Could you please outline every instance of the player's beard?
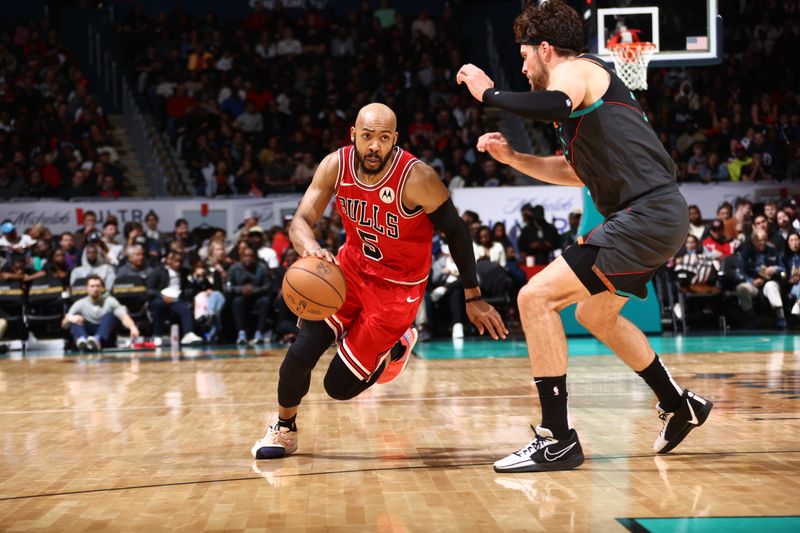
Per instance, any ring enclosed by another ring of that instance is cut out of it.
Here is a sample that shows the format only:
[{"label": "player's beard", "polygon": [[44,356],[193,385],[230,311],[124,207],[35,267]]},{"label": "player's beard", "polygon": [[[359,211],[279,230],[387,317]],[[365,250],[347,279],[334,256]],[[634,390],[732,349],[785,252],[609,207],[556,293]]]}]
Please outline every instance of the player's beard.
[{"label": "player's beard", "polygon": [[529,72],[527,77],[532,91],[541,90],[545,90],[549,84],[549,73],[545,64],[537,54],[534,60],[534,67]]},{"label": "player's beard", "polygon": [[359,169],[364,173],[370,175],[375,175],[381,172],[392,157],[394,148],[397,144],[393,144],[391,148],[383,159],[381,159],[380,164],[374,169],[368,168],[365,163],[367,157],[374,154],[371,153],[363,154],[359,151],[357,146],[354,147],[356,153],[356,157],[359,163]]}]

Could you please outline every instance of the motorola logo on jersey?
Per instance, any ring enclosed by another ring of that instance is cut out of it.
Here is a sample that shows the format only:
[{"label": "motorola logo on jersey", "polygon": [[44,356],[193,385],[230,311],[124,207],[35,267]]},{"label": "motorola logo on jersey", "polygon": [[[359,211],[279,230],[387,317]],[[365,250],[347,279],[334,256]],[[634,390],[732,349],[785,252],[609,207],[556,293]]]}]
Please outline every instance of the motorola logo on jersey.
[{"label": "motorola logo on jersey", "polygon": [[380,190],[379,196],[380,200],[387,204],[393,203],[395,196],[393,189],[389,187],[385,187]]},{"label": "motorola logo on jersey", "polygon": [[[385,212],[382,217],[380,205],[376,204],[370,204],[366,200],[358,199],[337,197],[343,213],[353,222],[358,225],[365,228],[370,228],[379,235],[383,235],[396,240],[399,236],[399,221],[398,217],[395,213]],[[383,190],[379,195],[383,196]]]}]

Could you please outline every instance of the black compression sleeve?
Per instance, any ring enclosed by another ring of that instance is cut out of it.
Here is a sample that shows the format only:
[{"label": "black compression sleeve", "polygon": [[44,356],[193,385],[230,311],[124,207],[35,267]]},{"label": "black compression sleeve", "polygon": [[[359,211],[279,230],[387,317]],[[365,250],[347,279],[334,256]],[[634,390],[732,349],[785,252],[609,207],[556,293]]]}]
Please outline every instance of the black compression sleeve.
[{"label": "black compression sleeve", "polygon": [[572,101],[566,93],[558,91],[512,92],[500,91],[490,88],[483,93],[483,103],[491,105],[529,119],[547,122],[563,122],[567,120],[572,110]]},{"label": "black compression sleeve", "polygon": [[459,216],[451,198],[448,198],[443,204],[428,216],[437,230],[443,232],[450,250],[450,254],[459,270],[461,280],[464,288],[475,288],[479,286],[477,276],[473,245],[468,228],[465,223]]}]

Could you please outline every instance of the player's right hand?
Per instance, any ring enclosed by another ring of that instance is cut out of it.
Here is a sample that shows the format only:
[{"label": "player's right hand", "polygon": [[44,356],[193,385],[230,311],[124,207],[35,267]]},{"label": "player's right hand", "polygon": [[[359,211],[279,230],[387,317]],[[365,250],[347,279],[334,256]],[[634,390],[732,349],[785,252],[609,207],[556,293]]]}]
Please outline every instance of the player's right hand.
[{"label": "player's right hand", "polygon": [[510,164],[514,156],[515,151],[510,146],[502,134],[498,132],[491,132],[483,135],[478,139],[477,146],[478,151],[483,152],[487,152],[497,161],[504,164]]},{"label": "player's right hand", "polygon": [[316,248],[314,249],[307,249],[302,253],[302,257],[307,257],[311,256],[320,258],[332,263],[338,265],[338,261],[334,255],[328,250],[323,248]]}]

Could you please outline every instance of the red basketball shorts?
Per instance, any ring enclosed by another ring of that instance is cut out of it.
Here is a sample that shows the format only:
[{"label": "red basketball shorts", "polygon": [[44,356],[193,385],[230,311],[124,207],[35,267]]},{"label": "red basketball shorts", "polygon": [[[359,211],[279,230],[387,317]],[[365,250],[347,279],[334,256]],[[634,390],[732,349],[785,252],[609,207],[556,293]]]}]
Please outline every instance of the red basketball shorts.
[{"label": "red basketball shorts", "polygon": [[413,323],[416,317],[419,306],[424,298],[426,282],[413,285],[404,285],[365,275],[349,261],[343,259],[340,264],[346,280],[347,292],[344,304],[337,312],[325,321],[334,331],[340,341],[337,355],[359,380],[368,380],[389,351]]}]

